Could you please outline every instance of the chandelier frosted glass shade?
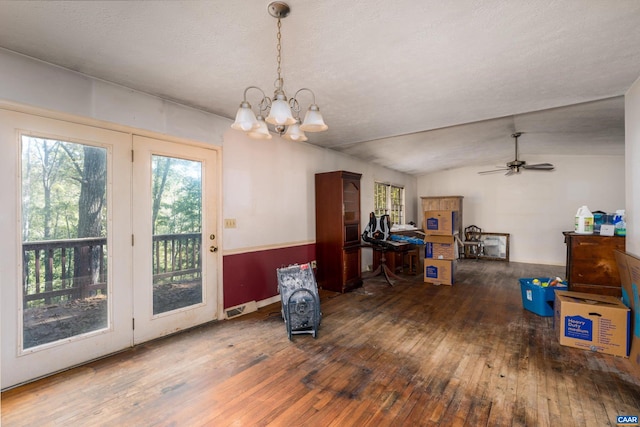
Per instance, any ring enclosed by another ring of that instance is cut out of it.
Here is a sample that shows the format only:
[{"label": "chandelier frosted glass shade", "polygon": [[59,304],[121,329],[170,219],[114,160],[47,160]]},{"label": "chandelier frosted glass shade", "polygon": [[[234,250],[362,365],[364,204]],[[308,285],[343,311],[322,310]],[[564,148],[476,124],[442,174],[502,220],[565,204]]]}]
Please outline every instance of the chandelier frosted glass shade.
[{"label": "chandelier frosted glass shade", "polygon": [[299,129],[308,132],[317,132],[324,131],[328,129],[328,127],[325,123],[321,114],[320,113],[319,108],[316,104],[312,104],[307,111],[303,122]]},{"label": "chandelier frosted glass shade", "polygon": [[243,101],[240,106],[236,114],[235,122],[230,126],[234,129],[243,131],[248,132],[258,128],[259,124],[255,115],[251,108],[251,106],[247,101]]},{"label": "chandelier frosted glass shade", "polygon": [[266,118],[266,122],[277,126],[287,126],[295,124],[296,120],[293,116],[291,109],[287,101],[285,96],[282,94],[278,94],[272,102],[268,117]]},{"label": "chandelier frosted glass shade", "polygon": [[257,117],[258,127],[255,129],[247,132],[248,136],[249,136],[255,139],[272,139],[272,136],[268,129],[268,128],[263,116],[259,115]]},{"label": "chandelier frosted glass shade", "polygon": [[[268,11],[270,15],[277,19],[277,77],[274,84],[275,88],[273,99],[268,98],[263,90],[256,86],[248,86],[244,92],[244,98],[236,115],[235,122],[230,126],[234,129],[244,131],[250,137],[260,139],[271,139],[267,123],[273,126],[276,132],[284,137],[293,141],[307,141],[304,131],[313,132],[320,132],[328,129],[316,104],[314,92],[310,89],[306,88],[299,89],[289,101],[284,90],[284,82],[281,72],[281,19],[287,17],[290,12],[290,8],[285,2],[275,1],[268,5]],[[303,121],[301,125],[299,115],[301,109],[297,94],[304,91],[310,92],[312,101]],[[247,99],[247,93],[251,88],[260,91],[262,96],[258,105],[259,110],[257,119]],[[263,119],[264,114],[268,117]]]},{"label": "chandelier frosted glass shade", "polygon": [[300,142],[304,142],[308,140],[308,139],[302,130],[300,129],[299,120],[298,120],[293,124],[288,127],[286,132],[283,137],[292,141]]}]

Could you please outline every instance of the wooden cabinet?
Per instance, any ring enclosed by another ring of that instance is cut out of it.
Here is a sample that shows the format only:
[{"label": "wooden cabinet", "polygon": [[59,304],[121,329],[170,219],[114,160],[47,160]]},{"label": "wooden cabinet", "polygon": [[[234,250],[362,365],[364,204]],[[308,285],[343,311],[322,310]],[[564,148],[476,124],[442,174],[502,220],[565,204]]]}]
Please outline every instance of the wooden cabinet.
[{"label": "wooden cabinet", "polygon": [[361,174],[342,171],[315,174],[316,234],[317,279],[319,287],[332,291],[343,292],[362,286],[361,272],[360,225],[361,221],[360,208],[360,182]]},{"label": "wooden cabinet", "polygon": [[[458,211],[459,224],[458,231],[458,236],[463,236],[463,196],[438,196],[434,197],[421,197],[422,203],[422,212],[436,210],[445,210]],[[426,229],[426,225],[422,223],[423,229]],[[424,214],[422,219],[424,222]]]},{"label": "wooden cabinet", "polygon": [[625,237],[619,236],[584,235],[570,232],[563,232],[567,249],[566,272],[566,278],[569,284],[569,290],[621,297],[621,281],[613,250],[625,251]]}]

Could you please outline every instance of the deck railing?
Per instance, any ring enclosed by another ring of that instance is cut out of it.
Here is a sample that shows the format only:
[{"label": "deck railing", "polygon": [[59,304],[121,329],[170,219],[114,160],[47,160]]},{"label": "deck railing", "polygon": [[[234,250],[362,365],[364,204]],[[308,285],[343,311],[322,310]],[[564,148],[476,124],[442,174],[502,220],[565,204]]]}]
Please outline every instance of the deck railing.
[{"label": "deck railing", "polygon": [[201,275],[201,233],[187,233],[185,234],[171,234],[157,235],[153,236],[153,284],[169,282],[192,282],[200,279]]},{"label": "deck railing", "polygon": [[[46,305],[99,295],[107,295],[107,243],[106,238],[80,238],[76,239],[23,242],[23,307]],[[182,282],[191,282],[201,279],[201,233],[179,234],[155,235],[152,241],[152,268],[154,284]]]}]

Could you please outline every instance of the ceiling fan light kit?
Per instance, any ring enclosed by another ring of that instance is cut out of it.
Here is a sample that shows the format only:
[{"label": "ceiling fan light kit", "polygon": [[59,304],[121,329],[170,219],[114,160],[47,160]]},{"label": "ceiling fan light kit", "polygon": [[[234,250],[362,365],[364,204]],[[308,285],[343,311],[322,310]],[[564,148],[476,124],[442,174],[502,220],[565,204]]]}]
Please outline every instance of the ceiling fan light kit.
[{"label": "ceiling fan light kit", "polygon": [[506,171],[505,175],[507,176],[520,173],[523,170],[552,171],[554,170],[554,166],[550,163],[528,164],[524,161],[518,159],[518,139],[522,134],[521,132],[517,132],[511,135],[515,141],[515,158],[513,161],[506,163],[506,167],[498,167],[498,169],[478,172],[480,174],[487,174]]},{"label": "ceiling fan light kit", "polygon": [[[250,86],[245,89],[243,99],[237,112],[235,120],[231,127],[244,132],[250,137],[258,139],[272,139],[267,124],[271,124],[277,133],[293,141],[308,141],[304,132],[318,132],[327,130],[328,128],[315,101],[315,94],[310,88],[302,88],[295,92],[294,96],[288,100],[284,88],[284,81],[281,75],[281,19],[287,17],[291,11],[289,5],[283,2],[276,1],[269,4],[267,8],[270,15],[277,19],[277,77],[274,83],[275,88],[273,98],[267,97],[264,91],[256,86]],[[312,102],[308,108],[303,121],[300,121],[299,114],[301,110],[298,95],[303,91],[311,93]],[[256,117],[251,105],[247,100],[247,93],[251,88],[260,92],[262,96],[258,104],[259,113]],[[263,113],[267,113],[265,119]]]}]

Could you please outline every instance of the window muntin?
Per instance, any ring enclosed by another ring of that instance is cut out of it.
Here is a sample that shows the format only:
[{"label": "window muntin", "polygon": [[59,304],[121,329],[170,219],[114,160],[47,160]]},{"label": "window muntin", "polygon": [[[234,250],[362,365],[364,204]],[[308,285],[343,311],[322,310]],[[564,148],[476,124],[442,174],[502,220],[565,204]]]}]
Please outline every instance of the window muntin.
[{"label": "window muntin", "polygon": [[375,182],[374,185],[374,212],[377,217],[387,214],[390,216],[392,224],[404,224],[404,187],[396,186],[390,184]]}]

